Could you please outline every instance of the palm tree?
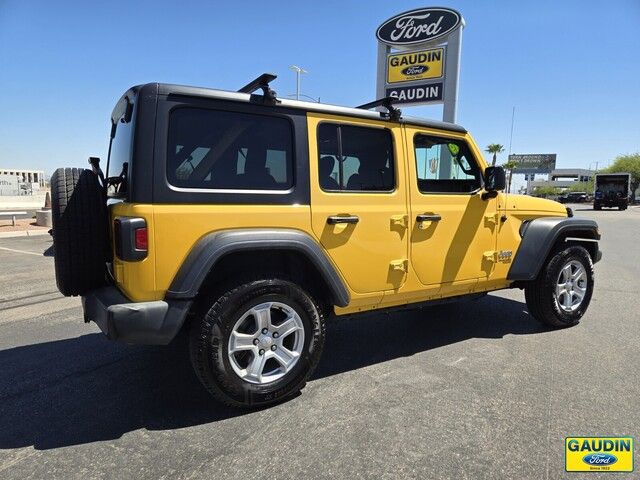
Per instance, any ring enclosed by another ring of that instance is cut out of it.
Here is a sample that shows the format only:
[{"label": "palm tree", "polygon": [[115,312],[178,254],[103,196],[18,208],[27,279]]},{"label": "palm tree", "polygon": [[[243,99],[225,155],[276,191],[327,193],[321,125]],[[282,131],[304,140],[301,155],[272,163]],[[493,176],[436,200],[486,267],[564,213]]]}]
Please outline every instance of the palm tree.
[{"label": "palm tree", "polygon": [[485,151],[488,153],[493,154],[492,165],[493,166],[495,166],[497,159],[497,154],[502,153],[504,150],[504,146],[500,144],[494,143],[496,144],[490,144],[487,146]]},{"label": "palm tree", "polygon": [[513,170],[517,165],[517,162],[513,160],[508,160],[503,166],[509,173],[508,179],[507,192],[508,193],[510,193],[510,189],[512,180]]}]

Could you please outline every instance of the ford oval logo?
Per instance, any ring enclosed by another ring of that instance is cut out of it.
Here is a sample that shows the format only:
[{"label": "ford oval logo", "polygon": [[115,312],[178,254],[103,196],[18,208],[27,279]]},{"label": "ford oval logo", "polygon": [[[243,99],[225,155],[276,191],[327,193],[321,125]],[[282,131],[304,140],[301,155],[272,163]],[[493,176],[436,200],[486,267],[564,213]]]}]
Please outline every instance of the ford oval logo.
[{"label": "ford oval logo", "polygon": [[402,74],[407,76],[418,75],[426,72],[429,68],[428,66],[424,65],[414,65],[416,66],[411,66],[407,67],[402,70]]},{"label": "ford oval logo", "polygon": [[614,455],[606,453],[591,453],[583,457],[583,462],[589,465],[598,466],[608,466],[613,464],[617,462],[617,457]]},{"label": "ford oval logo", "polygon": [[376,37],[382,42],[391,45],[398,45],[402,46],[420,44],[446,36],[460,25],[462,17],[457,11],[445,8],[423,8],[402,13],[389,19],[379,26],[376,32]]}]

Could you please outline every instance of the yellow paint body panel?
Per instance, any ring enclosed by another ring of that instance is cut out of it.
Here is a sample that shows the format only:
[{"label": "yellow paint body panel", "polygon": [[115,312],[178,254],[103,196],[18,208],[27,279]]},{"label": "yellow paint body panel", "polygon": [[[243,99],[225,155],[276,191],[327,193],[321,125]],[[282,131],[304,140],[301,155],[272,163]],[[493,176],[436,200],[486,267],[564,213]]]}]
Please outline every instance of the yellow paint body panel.
[{"label": "yellow paint body panel", "polygon": [[219,230],[238,228],[286,228],[310,232],[310,212],[308,206],[292,205],[279,206],[275,205],[155,205],[154,210],[155,237],[157,248],[157,264],[157,283],[160,290],[166,290],[189,252],[204,235]]},{"label": "yellow paint body panel", "polygon": [[[335,308],[338,315],[508,287],[506,276],[520,243],[519,229],[522,221],[541,216],[566,216],[565,208],[554,202],[500,193],[495,199],[482,200],[480,191],[469,195],[423,194],[418,191],[416,165],[413,147],[413,136],[417,132],[465,140],[483,172],[486,166],[481,153],[469,135],[403,125],[399,123],[312,113],[307,113],[308,122],[311,205],[289,205],[141,204],[117,203],[110,207],[112,221],[119,216],[142,217],[147,221],[149,254],[143,261],[127,262],[115,258],[113,265],[114,276],[122,292],[133,301],[161,300],[188,254],[202,237],[212,232],[236,228],[287,228],[305,232],[318,242],[340,275],[350,295],[350,304],[344,308]],[[388,129],[393,134],[396,187],[392,193],[326,192],[319,187],[318,168],[317,127],[321,121]],[[440,222],[419,229],[415,219],[418,213],[438,213],[443,217]],[[327,225],[327,217],[341,214],[358,215],[358,224]],[[507,261],[497,260],[496,253],[501,250],[512,251],[514,255]]]},{"label": "yellow paint body panel", "polygon": [[[471,146],[471,140],[463,135],[444,134],[433,130],[407,127],[406,131],[409,171],[408,183],[410,190],[411,217],[414,222],[411,234],[411,262],[421,283],[428,286],[442,284],[443,292],[461,282],[465,285],[471,285],[481,279],[486,280],[492,272],[493,263],[485,261],[483,253],[495,250],[497,202],[495,198],[482,199],[482,190],[469,194],[421,193],[418,188],[417,168],[413,143],[414,136],[418,134],[434,135],[465,141]],[[435,222],[425,222],[420,230],[420,224],[415,221],[417,214],[439,214],[442,220]],[[471,149],[473,155],[483,172],[486,166],[481,156]]]},{"label": "yellow paint body panel", "polygon": [[[370,294],[375,298],[381,298],[384,290],[400,287],[405,280],[405,272],[397,267],[399,263],[408,261],[406,229],[399,227],[399,221],[407,215],[407,201],[403,181],[405,175],[403,158],[404,154],[399,125],[349,118],[308,114],[308,132],[310,145],[317,145],[317,126],[322,121],[350,125],[386,128],[392,132],[394,139],[394,158],[398,159],[395,174],[397,186],[392,193],[338,192],[326,192],[318,187],[318,148],[309,148],[312,224],[314,234],[345,280],[352,294]],[[327,225],[327,217],[342,214],[359,216],[358,224]]]},{"label": "yellow paint body panel", "polygon": [[[512,194],[501,194],[497,197],[498,201],[498,209],[508,219],[499,224],[498,232],[497,247],[497,251],[512,251],[512,260],[517,253],[521,240],[519,232],[521,226],[524,221],[530,220],[541,217],[567,217],[566,208],[562,205],[553,201],[529,196]],[[494,274],[494,278],[506,278],[512,262],[500,261],[495,264]]]},{"label": "yellow paint body panel", "polygon": [[146,219],[148,232],[148,254],[146,258],[140,261],[133,262],[118,260],[114,250],[113,273],[116,281],[121,291],[130,299],[134,301],[149,301],[163,299],[165,291],[157,289],[156,274],[156,245],[152,234],[154,230],[152,205],[136,204],[121,202],[110,206],[111,225],[117,217],[138,217]]},{"label": "yellow paint body panel", "polygon": [[162,300],[177,272],[191,250],[203,236],[214,231],[237,228],[282,228],[295,229],[307,232],[311,231],[309,206],[291,205],[192,205],[188,204],[170,205],[136,205],[120,203],[112,207],[112,218],[119,216],[135,216],[146,218],[149,235],[149,256],[140,262],[125,262],[118,260],[113,263],[117,281],[124,293],[134,301]]}]

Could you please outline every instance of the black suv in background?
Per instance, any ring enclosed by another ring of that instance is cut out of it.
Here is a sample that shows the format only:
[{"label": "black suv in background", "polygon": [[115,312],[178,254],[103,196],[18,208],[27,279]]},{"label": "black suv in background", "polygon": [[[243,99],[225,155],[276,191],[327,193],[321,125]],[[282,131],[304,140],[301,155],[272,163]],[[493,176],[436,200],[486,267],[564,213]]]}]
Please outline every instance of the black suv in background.
[{"label": "black suv in background", "polygon": [[583,203],[589,200],[588,196],[586,192],[567,192],[569,193],[562,194],[559,198],[559,202],[564,203]]}]

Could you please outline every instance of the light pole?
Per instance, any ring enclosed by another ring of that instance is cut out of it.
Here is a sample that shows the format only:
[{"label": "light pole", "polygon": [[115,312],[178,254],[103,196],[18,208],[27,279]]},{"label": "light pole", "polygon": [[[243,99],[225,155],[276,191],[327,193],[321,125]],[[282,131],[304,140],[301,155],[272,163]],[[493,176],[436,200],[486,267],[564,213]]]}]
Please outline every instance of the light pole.
[{"label": "light pole", "polygon": [[512,155],[511,154],[512,143],[514,126],[515,112],[515,106],[513,106],[512,113],[511,130],[510,135],[509,146],[509,150],[508,155]]},{"label": "light pole", "polygon": [[295,65],[291,65],[289,68],[294,71],[296,72],[296,100],[299,100],[300,92],[300,75],[305,73],[309,73],[307,71],[300,67]]},{"label": "light pole", "polygon": [[320,97],[318,97],[316,98],[305,94],[299,93],[297,94],[291,94],[286,96],[289,97],[303,97],[308,99],[316,103],[320,103]]}]

